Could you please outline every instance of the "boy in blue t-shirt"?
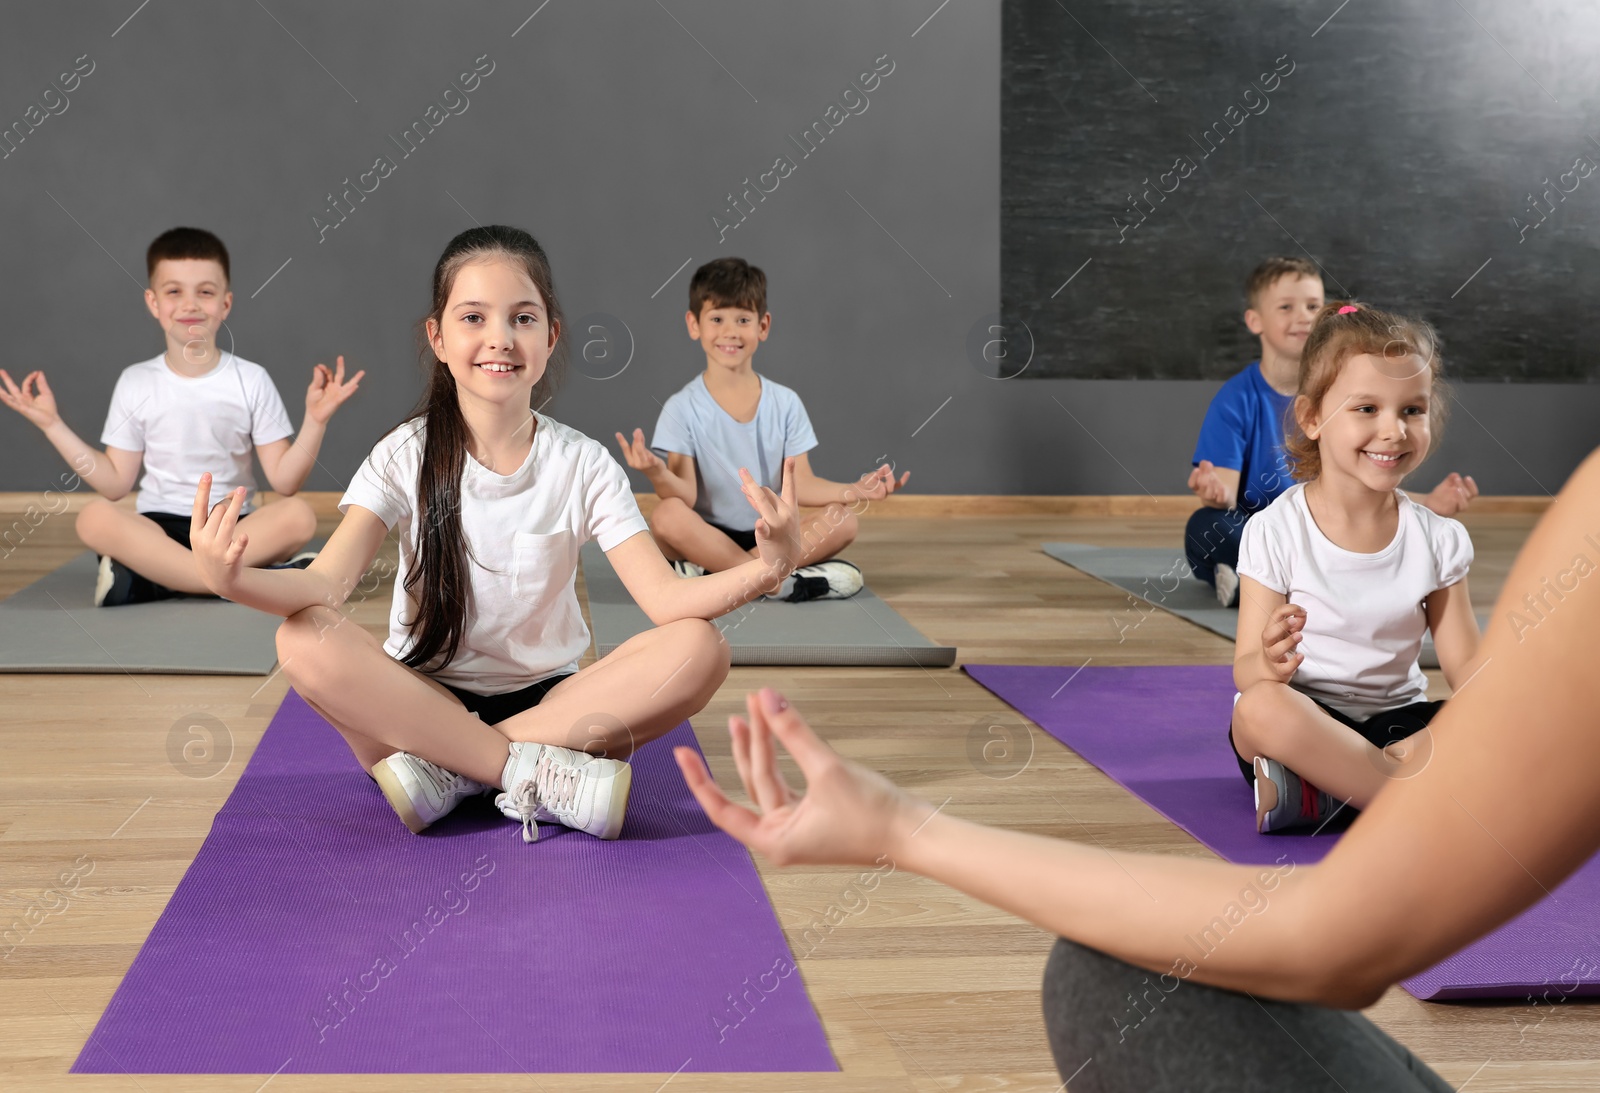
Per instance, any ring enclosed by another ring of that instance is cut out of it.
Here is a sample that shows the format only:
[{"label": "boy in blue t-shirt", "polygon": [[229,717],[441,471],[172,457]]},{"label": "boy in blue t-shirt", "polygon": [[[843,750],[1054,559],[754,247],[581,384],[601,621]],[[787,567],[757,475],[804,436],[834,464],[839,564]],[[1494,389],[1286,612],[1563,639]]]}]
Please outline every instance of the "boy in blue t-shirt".
[{"label": "boy in blue t-shirt", "polygon": [[756,514],[742,493],[739,471],[747,468],[758,485],[780,491],[785,459],[795,457],[794,484],[798,506],[823,508],[801,521],[802,556],[773,597],[790,601],[848,598],[862,588],[859,568],[833,556],[855,539],[858,524],[849,504],[883,499],[905,484],[909,471],[898,479],[887,463],[852,485],[815,476],[806,453],[818,444],[800,397],[791,389],[753,372],[753,354],[771,331],[764,272],[739,258],[716,259],[699,268],[691,280],[687,330],[706,352],[706,369],[664,403],[651,444],[646,446],[642,430],[635,428],[631,444],[620,432],[615,435],[628,465],[646,475],[660,500],[650,518],[650,530],[661,549],[682,575],[693,576],[733,568],[756,554]]},{"label": "boy in blue t-shirt", "polygon": [[[1237,605],[1239,583],[1236,568],[1244,523],[1268,505],[1294,483],[1282,445],[1298,385],[1301,352],[1325,298],[1319,268],[1306,258],[1272,257],[1260,264],[1246,281],[1247,309],[1243,315],[1248,329],[1260,338],[1261,358],[1224,383],[1209,405],[1198,439],[1187,487],[1206,505],[1189,517],[1185,537],[1186,559],[1196,576],[1212,584],[1223,607]],[[1419,502],[1440,515],[1455,516],[1479,492],[1473,479],[1452,473]]]}]

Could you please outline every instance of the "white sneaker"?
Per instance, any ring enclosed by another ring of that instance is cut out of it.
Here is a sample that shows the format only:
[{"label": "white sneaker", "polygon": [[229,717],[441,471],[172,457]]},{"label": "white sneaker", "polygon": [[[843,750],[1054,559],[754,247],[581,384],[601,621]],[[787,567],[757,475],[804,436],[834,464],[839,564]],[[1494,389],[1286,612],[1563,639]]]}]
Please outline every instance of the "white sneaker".
[{"label": "white sneaker", "polygon": [[804,602],[812,600],[843,599],[856,595],[864,585],[860,569],[850,562],[839,559],[832,559],[794,570],[794,589],[787,598],[787,602]]},{"label": "white sneaker", "polygon": [[1237,606],[1240,583],[1238,575],[1234,568],[1226,564],[1218,563],[1214,568],[1214,578],[1217,600],[1222,607],[1229,608]]},{"label": "white sneaker", "polygon": [[631,785],[631,766],[624,761],[608,759],[553,745],[513,741],[504,782],[508,789],[496,796],[495,804],[505,816],[523,822],[523,842],[537,842],[539,821],[557,823],[605,839],[616,839],[621,833]]},{"label": "white sneaker", "polygon": [[413,833],[418,833],[451,811],[464,799],[484,793],[490,788],[467,777],[450,771],[408,753],[398,752],[377,763],[370,771],[392,806]]},{"label": "white sneaker", "polygon": [[695,577],[704,576],[708,571],[703,567],[686,559],[679,559],[670,563],[675,572],[681,577]]}]

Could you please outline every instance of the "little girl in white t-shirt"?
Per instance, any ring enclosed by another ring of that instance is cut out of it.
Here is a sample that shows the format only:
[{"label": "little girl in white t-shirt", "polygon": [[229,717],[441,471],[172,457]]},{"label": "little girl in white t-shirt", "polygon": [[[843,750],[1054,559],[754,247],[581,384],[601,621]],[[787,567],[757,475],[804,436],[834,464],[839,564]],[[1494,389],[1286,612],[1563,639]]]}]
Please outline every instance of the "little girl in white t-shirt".
[{"label": "little girl in white t-shirt", "polygon": [[[209,509],[210,475],[201,478],[191,521],[194,552],[209,586],[222,596],[287,618],[277,637],[282,670],[303,698],[338,730],[411,830],[420,831],[469,796],[500,790],[496,802],[532,842],[542,819],[614,839],[621,831],[632,771],[621,758],[703,708],[729,671],[729,648],[709,619],[777,587],[798,554],[791,459],[784,468],[782,497],[744,477],[746,496],[758,512],[758,557],[727,571],[696,577],[677,576],[653,542],[622,470],[599,443],[532,410],[549,388],[562,315],[545,253],[527,232],[502,226],[472,228],[451,240],[434,271],[431,309],[423,325],[432,360],[428,391],[416,415],[383,438],[359,470],[340,504],[344,517],[325,548],[306,570],[251,570],[240,565],[249,526],[236,527],[242,492]],[[596,539],[630,593],[656,625],[580,671],[576,664],[590,641],[573,589],[580,546]],[[398,532],[401,554],[386,644],[339,612],[392,528]]]},{"label": "little girl in white t-shirt", "polygon": [[1425,632],[1431,631],[1446,682],[1458,690],[1475,671],[1479,636],[1466,581],[1474,551],[1464,526],[1411,501],[1398,484],[1424,460],[1441,427],[1447,402],[1436,334],[1427,323],[1339,301],[1323,307],[1304,348],[1294,414],[1299,431],[1284,443],[1298,482],[1246,525],[1240,555],[1241,597],[1234,675],[1237,691],[1229,736],[1242,769],[1254,787],[1259,832],[1323,826],[1336,814],[1366,807],[1389,778],[1415,775],[1431,754],[1426,727],[1443,703],[1426,701],[1427,680],[1417,662]]}]

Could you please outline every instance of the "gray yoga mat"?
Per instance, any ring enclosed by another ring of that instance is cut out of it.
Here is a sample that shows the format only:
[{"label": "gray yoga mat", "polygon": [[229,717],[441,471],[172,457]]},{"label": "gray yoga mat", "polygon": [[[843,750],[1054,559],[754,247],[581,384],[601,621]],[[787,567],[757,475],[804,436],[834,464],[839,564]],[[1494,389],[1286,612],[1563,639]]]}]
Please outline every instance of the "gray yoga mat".
[{"label": "gray yoga mat", "polygon": [[276,663],[275,632],[283,620],[243,606],[216,599],[189,598],[100,609],[92,604],[98,565],[94,552],[87,552],[0,602],[0,673],[126,673],[267,675]]},{"label": "gray yoga mat", "polygon": [[[731,645],[734,665],[793,665],[950,667],[955,661],[957,649],[932,643],[865,586],[856,596],[846,600],[801,603],[753,602],[714,620]],[[605,656],[635,634],[651,629],[652,623],[625,588],[596,543],[585,543],[581,553],[597,656]]]},{"label": "gray yoga mat", "polygon": [[[1152,605],[1170,612],[1231,640],[1236,639],[1238,610],[1219,607],[1213,587],[1193,576],[1180,548],[1103,547],[1085,544],[1054,542],[1041,545],[1046,554],[1091,576],[1115,586]],[[1430,635],[1425,636],[1418,662],[1425,668],[1439,668],[1437,657]],[[1124,620],[1115,630],[1119,637],[1139,621],[1136,617]],[[1488,615],[1477,615],[1480,631],[1487,627]]]}]

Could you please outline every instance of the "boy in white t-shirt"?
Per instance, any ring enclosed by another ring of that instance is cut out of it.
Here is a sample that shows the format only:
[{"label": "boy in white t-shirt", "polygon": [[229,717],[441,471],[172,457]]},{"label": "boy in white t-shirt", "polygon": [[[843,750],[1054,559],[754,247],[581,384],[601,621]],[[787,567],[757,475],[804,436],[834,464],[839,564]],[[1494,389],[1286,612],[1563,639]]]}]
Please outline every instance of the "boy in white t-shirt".
[{"label": "boy in white t-shirt", "polygon": [[801,522],[802,555],[797,568],[772,595],[787,601],[848,598],[863,587],[859,568],[834,556],[854,540],[859,526],[851,505],[883,499],[907,482],[909,471],[898,479],[887,463],[852,485],[819,478],[811,470],[807,453],[818,444],[806,411],[795,391],[753,372],[753,355],[770,332],[765,273],[741,258],[716,259],[700,267],[692,277],[686,323],[689,336],[700,343],[706,358],[706,369],[665,402],[650,445],[636,428],[631,443],[620,433],[615,434],[629,467],[646,474],[660,500],[650,517],[650,529],[660,549],[682,575],[693,576],[735,568],[756,555],[754,530],[756,515],[744,498],[738,471],[746,467],[759,485],[777,488],[785,457],[794,456],[798,504],[822,508]]},{"label": "boy in white t-shirt", "polygon": [[[221,240],[207,230],[179,227],[162,234],[148,247],[146,305],[167,336],[164,354],[126,368],[117,381],[102,438],[104,453],[90,446],[63,422],[43,371],[32,371],[18,384],[2,369],[0,400],[35,423],[81,478],[102,496],[82,508],[75,527],[82,542],[101,555],[95,598],[98,607],[208,593],[189,548],[190,508],[201,474],[210,471],[221,493],[242,486],[253,495],[252,445],[273,490],[286,498],[260,507],[247,506],[245,565],[307,564],[312,555],[295,553],[315,534],[316,516],[307,502],[295,497],[313,467],[330,416],[356,390],[364,371],[345,381],[342,356],[334,372],[318,363],[306,396],[306,414],[297,440],[276,386],[262,367],[218,348],[215,334],[232,309],[228,253]],[[112,504],[131,491],[143,468],[135,512]]]}]

